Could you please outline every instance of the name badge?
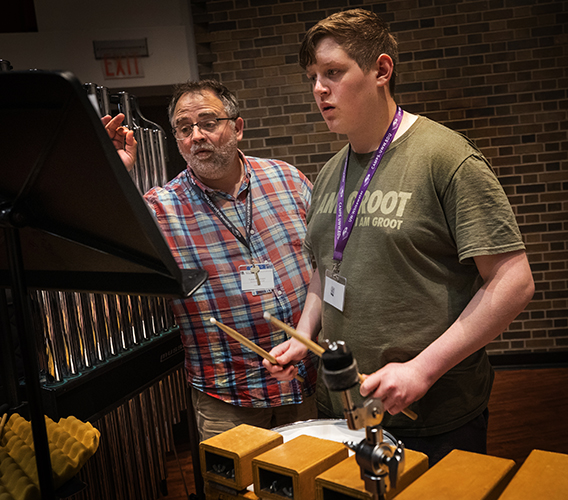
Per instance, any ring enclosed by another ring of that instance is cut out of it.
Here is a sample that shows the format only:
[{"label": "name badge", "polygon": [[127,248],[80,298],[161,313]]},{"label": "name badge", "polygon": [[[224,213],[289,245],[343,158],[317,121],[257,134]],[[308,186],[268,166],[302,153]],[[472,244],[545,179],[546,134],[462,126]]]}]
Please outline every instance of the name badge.
[{"label": "name badge", "polygon": [[244,265],[239,267],[241,283],[241,289],[246,292],[251,292],[255,295],[271,292],[274,288],[274,270],[272,264],[268,263],[261,263],[263,264]]},{"label": "name badge", "polygon": [[344,307],[346,279],[338,274],[326,269],[324,292],[324,301],[342,312]]}]

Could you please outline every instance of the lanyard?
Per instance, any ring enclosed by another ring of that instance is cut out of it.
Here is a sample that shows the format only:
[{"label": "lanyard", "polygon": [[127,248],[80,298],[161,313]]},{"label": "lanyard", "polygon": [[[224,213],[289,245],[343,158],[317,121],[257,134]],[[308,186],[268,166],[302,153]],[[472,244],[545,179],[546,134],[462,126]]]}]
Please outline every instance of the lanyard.
[{"label": "lanyard", "polygon": [[246,239],[238,229],[216,205],[206,192],[203,191],[197,184],[190,174],[189,179],[192,185],[198,193],[202,200],[210,207],[213,212],[232,234],[248,249],[252,256],[251,242],[252,222],[252,198],[251,181],[249,177],[249,191],[247,199],[245,229]]},{"label": "lanyard", "polygon": [[333,258],[336,263],[336,268],[342,260],[344,250],[353,228],[356,216],[363,198],[383,156],[392,141],[401,122],[403,113],[402,109],[398,106],[394,117],[379,147],[374,156],[346,221],[344,222],[343,212],[345,201],[346,175],[351,146],[349,147],[345,161],[337,202],[336,217],[334,240],[334,251]]}]

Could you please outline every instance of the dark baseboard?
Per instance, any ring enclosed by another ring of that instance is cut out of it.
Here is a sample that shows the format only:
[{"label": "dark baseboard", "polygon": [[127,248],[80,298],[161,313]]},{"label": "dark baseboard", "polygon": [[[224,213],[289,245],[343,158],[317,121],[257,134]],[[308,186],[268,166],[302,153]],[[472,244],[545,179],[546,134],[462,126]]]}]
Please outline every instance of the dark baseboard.
[{"label": "dark baseboard", "polygon": [[505,354],[495,355],[489,354],[489,359],[492,365],[496,369],[526,369],[545,368],[568,367],[568,351],[550,352],[535,353],[529,352],[523,353]]}]

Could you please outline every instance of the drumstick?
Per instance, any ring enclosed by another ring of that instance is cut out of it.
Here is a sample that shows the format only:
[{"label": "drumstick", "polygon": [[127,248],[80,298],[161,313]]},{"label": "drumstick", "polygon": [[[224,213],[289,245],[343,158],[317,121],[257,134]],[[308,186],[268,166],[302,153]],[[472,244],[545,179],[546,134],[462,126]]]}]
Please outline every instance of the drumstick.
[{"label": "drumstick", "polygon": [[[215,318],[211,317],[209,321],[212,324],[216,325],[228,335],[239,342],[247,347],[268,361],[273,364],[278,364],[277,360],[270,354],[235,330],[222,323],[217,321]],[[303,382],[304,380],[299,374],[295,377],[298,381]]]},{"label": "drumstick", "polygon": [[416,420],[418,417],[416,413],[408,408],[404,408],[406,409],[401,410],[401,414],[402,413],[406,416],[412,420]]},{"label": "drumstick", "polygon": [[[325,349],[316,343],[298,333],[292,328],[276,318],[272,317],[270,313],[266,312],[264,314],[264,318],[279,327],[291,336],[303,343],[309,349],[316,354],[321,357],[325,351]],[[416,413],[406,407],[402,412],[402,413],[413,420],[417,419]],[[359,373],[358,374],[359,383],[361,383],[367,378]]]},{"label": "drumstick", "polygon": [[325,351],[325,349],[316,343],[306,337],[302,335],[297,333],[296,330],[274,317],[269,313],[265,311],[264,316],[266,320],[271,322],[302,343],[310,350],[316,354],[317,354],[320,358]]}]

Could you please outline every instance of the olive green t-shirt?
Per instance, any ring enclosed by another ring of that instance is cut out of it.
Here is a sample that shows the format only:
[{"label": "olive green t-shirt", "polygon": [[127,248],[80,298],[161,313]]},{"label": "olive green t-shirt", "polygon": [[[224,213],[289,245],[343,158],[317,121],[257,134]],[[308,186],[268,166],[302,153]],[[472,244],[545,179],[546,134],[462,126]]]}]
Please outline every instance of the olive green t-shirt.
[{"label": "olive green t-shirt", "polygon": [[[419,117],[409,130],[388,148],[365,194],[341,261],[340,274],[347,279],[343,312],[323,302],[321,339],[343,340],[354,354],[360,373],[370,374],[390,362],[404,362],[414,357],[441,335],[457,318],[481,285],[481,279],[473,260],[473,256],[498,254],[525,248],[513,213],[502,187],[481,152],[465,137],[424,117]],[[480,414],[487,405],[493,379],[493,372],[483,348],[467,358],[438,380],[424,397],[410,406],[418,415],[416,422],[401,414],[394,416],[386,415],[382,423],[397,436],[426,436],[453,430]],[[314,185],[305,244],[317,264],[323,289],[326,269],[333,268],[334,232],[337,195],[348,147],[345,147],[325,165]],[[345,214],[346,218],[373,156],[351,153],[347,173],[345,197],[346,203]],[[320,407],[329,416],[344,417],[340,393],[330,393],[321,382],[317,393]],[[357,401],[358,387],[350,391]]]}]

